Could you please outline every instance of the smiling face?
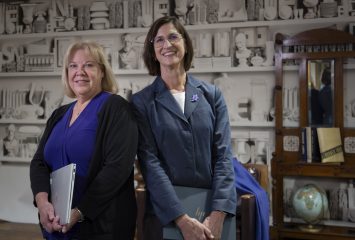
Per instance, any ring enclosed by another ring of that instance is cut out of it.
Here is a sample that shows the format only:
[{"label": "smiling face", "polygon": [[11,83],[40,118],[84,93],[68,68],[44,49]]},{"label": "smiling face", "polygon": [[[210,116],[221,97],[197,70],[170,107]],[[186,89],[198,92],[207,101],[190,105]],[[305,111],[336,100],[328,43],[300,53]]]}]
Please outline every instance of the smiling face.
[{"label": "smiling face", "polygon": [[173,68],[185,70],[184,69],[185,43],[183,37],[176,40],[168,41],[173,39],[172,36],[177,35],[181,36],[181,35],[172,23],[168,23],[161,26],[158,31],[154,39],[159,39],[164,42],[162,46],[157,46],[157,44],[154,44],[154,48],[156,59],[159,61],[161,69],[168,68],[170,69]]},{"label": "smiling face", "polygon": [[103,78],[104,74],[99,64],[83,49],[78,49],[73,55],[69,62],[68,69],[68,75],[69,85],[72,90],[78,98],[89,99],[97,94],[102,91],[101,83]]}]

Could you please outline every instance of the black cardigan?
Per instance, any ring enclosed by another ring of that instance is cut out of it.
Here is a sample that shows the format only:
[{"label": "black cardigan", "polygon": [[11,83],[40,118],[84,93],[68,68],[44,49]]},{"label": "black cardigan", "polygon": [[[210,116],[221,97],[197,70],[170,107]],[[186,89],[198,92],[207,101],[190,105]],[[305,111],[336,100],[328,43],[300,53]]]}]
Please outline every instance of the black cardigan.
[{"label": "black cardigan", "polygon": [[[138,142],[138,132],[136,123],[128,102],[118,95],[112,95],[106,101],[98,115],[99,122],[98,126],[94,153],[90,165],[88,175],[88,183],[81,201],[77,207],[81,210],[86,219],[80,226],[79,235],[81,239],[133,239],[135,228],[137,211],[135,197],[133,175],[133,168]],[[30,171],[31,188],[34,196],[40,192],[46,192],[50,194],[50,186],[49,177],[51,170],[44,160],[44,146],[54,126],[63,116],[71,104],[67,104],[56,109],[49,119],[37,150],[31,162]]]}]

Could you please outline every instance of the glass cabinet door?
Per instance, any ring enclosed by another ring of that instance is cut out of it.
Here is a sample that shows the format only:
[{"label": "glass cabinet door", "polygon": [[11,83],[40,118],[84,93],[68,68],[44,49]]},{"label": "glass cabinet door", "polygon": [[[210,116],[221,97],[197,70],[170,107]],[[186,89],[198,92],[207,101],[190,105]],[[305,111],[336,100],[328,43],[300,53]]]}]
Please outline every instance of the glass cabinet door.
[{"label": "glass cabinet door", "polygon": [[330,59],[316,59],[307,61],[307,74],[308,96],[308,126],[321,126],[325,127],[326,126],[330,127],[334,125],[334,70],[334,60]]}]

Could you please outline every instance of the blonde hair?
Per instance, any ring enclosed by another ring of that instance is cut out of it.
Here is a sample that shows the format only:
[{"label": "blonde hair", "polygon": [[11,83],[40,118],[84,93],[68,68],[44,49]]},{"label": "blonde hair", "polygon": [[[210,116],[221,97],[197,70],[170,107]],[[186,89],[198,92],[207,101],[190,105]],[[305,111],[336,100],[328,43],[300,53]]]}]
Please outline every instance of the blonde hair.
[{"label": "blonde hair", "polygon": [[71,98],[75,98],[76,96],[69,84],[68,73],[68,66],[70,61],[74,55],[78,50],[83,50],[95,60],[100,66],[104,74],[101,84],[102,90],[110,93],[117,94],[118,92],[118,85],[115,79],[113,71],[108,61],[105,56],[103,49],[99,44],[93,41],[78,41],[71,44],[67,50],[63,60],[62,78],[62,82],[64,89],[66,95]]}]

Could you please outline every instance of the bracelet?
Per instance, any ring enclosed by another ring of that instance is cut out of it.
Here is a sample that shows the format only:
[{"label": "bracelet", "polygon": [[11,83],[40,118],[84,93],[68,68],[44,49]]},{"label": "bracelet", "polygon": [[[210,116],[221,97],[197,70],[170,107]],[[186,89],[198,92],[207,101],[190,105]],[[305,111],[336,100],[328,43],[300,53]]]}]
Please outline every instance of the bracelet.
[{"label": "bracelet", "polygon": [[76,207],[77,208],[73,208],[79,213],[80,217],[80,220],[79,218],[78,222],[82,222],[86,219],[85,218],[81,211]]}]

